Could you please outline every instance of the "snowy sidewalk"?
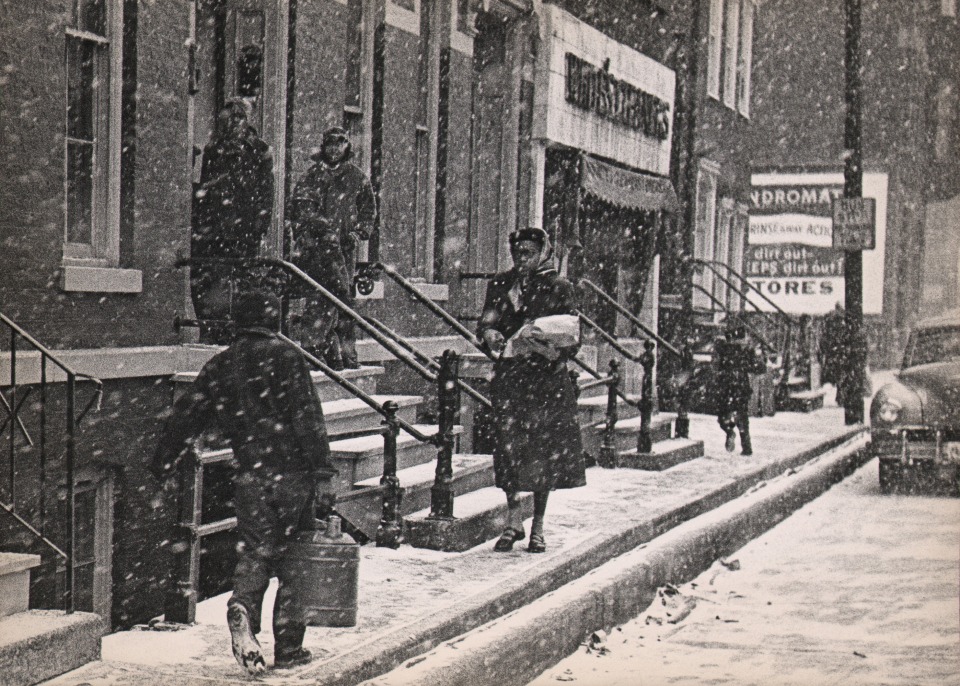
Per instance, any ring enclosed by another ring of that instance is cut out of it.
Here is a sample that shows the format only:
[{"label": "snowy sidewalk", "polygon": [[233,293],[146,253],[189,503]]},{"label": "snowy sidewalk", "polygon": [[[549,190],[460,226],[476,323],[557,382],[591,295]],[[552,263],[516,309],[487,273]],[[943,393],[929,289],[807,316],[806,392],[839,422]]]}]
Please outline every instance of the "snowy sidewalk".
[{"label": "snowy sidewalk", "polygon": [[[347,629],[310,627],[304,645],[314,653],[315,661],[294,670],[270,671],[258,681],[270,684],[354,684],[381,674],[441,643],[526,604],[689,519],[733,499],[755,485],[832,448],[863,429],[844,426],[842,410],[832,406],[809,414],[781,413],[774,417],[751,419],[755,455],[748,457],[724,452],[723,435],[713,417],[693,415],[690,436],[705,441],[706,456],[660,472],[589,468],[586,487],[552,493],[546,519],[547,553],[531,556],[521,542],[511,554],[493,553],[493,540],[462,553],[445,553],[402,546],[399,550],[379,549],[370,544],[361,548],[359,624]],[[252,681],[233,661],[225,618],[226,594],[200,603],[196,624],[178,631],[125,631],[103,638],[103,659],[45,683],[59,685],[108,684],[240,684]],[[273,644],[269,619],[272,591],[264,611],[264,630],[260,636],[270,665]]]}]

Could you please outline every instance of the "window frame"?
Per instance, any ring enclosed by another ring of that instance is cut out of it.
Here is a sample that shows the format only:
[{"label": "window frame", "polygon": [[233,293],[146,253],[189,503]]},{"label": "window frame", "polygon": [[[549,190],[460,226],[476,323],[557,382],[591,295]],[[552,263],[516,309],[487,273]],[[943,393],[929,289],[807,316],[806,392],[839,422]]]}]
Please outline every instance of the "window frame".
[{"label": "window frame", "polygon": [[740,30],[739,48],[738,52],[735,97],[737,111],[746,118],[750,117],[753,33],[755,11],[756,7],[755,0],[742,0],[741,7]]},{"label": "window frame", "polygon": [[[120,205],[120,186],[122,55],[122,36],[123,16],[121,0],[105,0],[106,19],[105,24],[106,35],[97,34],[73,25],[64,28],[64,73],[63,214],[63,263],[80,266],[114,267],[119,265]],[[94,131],[92,143],[93,149],[90,232],[90,242],[70,241],[70,144],[82,140],[69,137],[70,82],[71,42],[94,44],[94,78],[95,90],[92,97]]]},{"label": "window frame", "polygon": [[736,109],[737,102],[736,97],[740,48],[740,24],[741,0],[725,0],[724,9],[724,23],[722,48],[723,92],[723,104],[732,109]]},{"label": "window frame", "polygon": [[[694,259],[713,260],[715,255],[720,164],[709,160],[701,160],[697,172],[695,209],[694,248]],[[714,293],[714,275],[709,268],[694,270],[694,282],[708,293]],[[700,290],[695,289],[692,295],[694,307],[704,307],[711,310],[715,309],[714,303]]]},{"label": "window frame", "polygon": [[709,96],[719,100],[720,96],[723,48],[723,40],[724,0],[710,0],[709,10],[707,72],[707,92]]}]

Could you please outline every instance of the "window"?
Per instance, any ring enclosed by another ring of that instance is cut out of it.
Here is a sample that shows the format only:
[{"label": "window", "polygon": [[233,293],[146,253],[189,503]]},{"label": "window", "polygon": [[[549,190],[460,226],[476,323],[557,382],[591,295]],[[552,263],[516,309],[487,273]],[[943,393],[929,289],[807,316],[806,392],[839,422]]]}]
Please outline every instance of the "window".
[{"label": "window", "polygon": [[710,0],[707,77],[707,91],[709,96],[723,102],[726,106],[739,112],[745,116],[749,116],[750,82],[754,12],[754,0]]},{"label": "window", "polygon": [[[696,222],[694,236],[694,257],[700,260],[713,261],[715,249],[715,231],[717,192],[717,182],[720,168],[713,162],[701,161],[697,182],[696,201]],[[713,294],[714,280],[713,274],[707,267],[695,271],[693,301],[694,307],[700,309],[713,309],[714,305],[708,294]]]},{"label": "window", "polygon": [[75,0],[71,27],[66,30],[65,202],[64,258],[92,260],[101,266],[116,265],[119,260],[119,152],[121,8],[121,0]]},{"label": "window", "polygon": [[739,51],[737,65],[736,98],[736,105],[739,112],[747,118],[750,113],[750,102],[753,30],[754,6],[752,0],[746,0],[742,5],[742,15],[740,25],[740,32]]},{"label": "window", "polygon": [[720,99],[720,82],[722,46],[723,12],[724,0],[710,0],[708,51],[707,86],[708,93],[712,98]]}]

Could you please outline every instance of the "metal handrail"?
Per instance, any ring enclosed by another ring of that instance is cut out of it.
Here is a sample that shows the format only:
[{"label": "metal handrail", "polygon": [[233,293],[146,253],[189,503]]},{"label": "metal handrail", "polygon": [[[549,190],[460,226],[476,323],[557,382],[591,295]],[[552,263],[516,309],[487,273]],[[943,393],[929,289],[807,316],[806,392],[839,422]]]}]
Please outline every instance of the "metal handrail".
[{"label": "metal handrail", "polygon": [[717,266],[722,266],[742,281],[749,289],[753,291],[772,307],[788,322],[792,325],[798,324],[790,314],[786,313],[783,309],[767,296],[758,288],[752,284],[741,274],[725,263],[713,260],[706,260],[699,258],[692,260],[696,264],[704,266],[710,269],[714,274],[723,279],[717,270]]},{"label": "metal handrail", "polygon": [[[743,322],[745,328],[747,328],[766,350],[770,352],[777,352],[776,347],[771,344],[747,322]],[[724,306],[722,302],[711,293],[698,284],[691,284],[695,290],[698,290],[708,297],[714,304],[719,306],[722,312],[727,313],[728,311]]]},{"label": "metal handrail", "polygon": [[373,264],[372,268],[380,270],[392,279],[419,302],[444,322],[481,352],[485,352],[476,336],[468,329],[461,324],[457,319],[435,303],[416,288],[415,284],[404,277],[391,265],[378,262]]},{"label": "metal handrail", "polygon": [[[74,544],[76,532],[76,491],[75,474],[76,452],[76,432],[81,421],[95,405],[99,408],[103,393],[103,383],[99,378],[75,371],[50,350],[8,317],[0,313],[0,320],[10,331],[10,373],[8,385],[11,389],[10,402],[0,394],[9,417],[0,428],[0,433],[10,425],[9,452],[10,503],[0,503],[3,510],[64,561],[66,577],[62,600],[66,614],[75,611],[76,580],[74,557]],[[20,415],[20,411],[32,389],[28,388],[21,399],[17,400],[18,383],[17,368],[18,337],[23,339],[40,354],[40,399],[39,404],[40,426],[39,466],[41,527],[37,528],[16,511],[17,458],[16,439],[18,429],[30,446],[33,442]],[[46,392],[48,381],[48,362],[53,362],[66,376],[66,404],[65,431],[66,441],[64,467],[67,488],[65,532],[66,543],[62,548],[50,540],[43,531],[46,511],[45,491],[47,454],[46,449]],[[96,384],[93,395],[78,415],[76,405],[76,383],[79,378]]]},{"label": "metal handrail", "polygon": [[596,322],[580,311],[576,312],[581,322],[597,332],[610,346],[624,357],[634,362],[639,362],[640,356],[630,351],[619,343],[615,337],[604,329]]},{"label": "metal handrail", "polygon": [[[416,359],[435,373],[439,373],[440,367],[438,363],[377,319],[370,316],[365,316],[366,320],[378,328],[384,334],[417,358]],[[456,381],[459,388],[469,395],[473,399],[487,407],[492,409],[492,402],[485,396],[458,377]]]},{"label": "metal handrail", "polygon": [[577,282],[590,288],[646,335],[646,337],[655,341],[661,348],[666,350],[678,358],[682,358],[681,352],[651,329],[644,324],[632,313],[624,307],[614,298],[601,288],[586,278],[581,278]]}]

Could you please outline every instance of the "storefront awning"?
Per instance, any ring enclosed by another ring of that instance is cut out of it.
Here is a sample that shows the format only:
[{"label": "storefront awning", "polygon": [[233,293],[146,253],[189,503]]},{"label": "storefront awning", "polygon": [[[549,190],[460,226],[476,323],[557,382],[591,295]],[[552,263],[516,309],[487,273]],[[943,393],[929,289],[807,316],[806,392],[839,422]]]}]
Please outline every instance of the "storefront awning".
[{"label": "storefront awning", "polygon": [[665,178],[646,175],[616,167],[585,154],[583,161],[581,184],[584,191],[614,205],[646,211],[665,211],[674,212],[678,210],[678,204],[675,192],[669,180]]}]

